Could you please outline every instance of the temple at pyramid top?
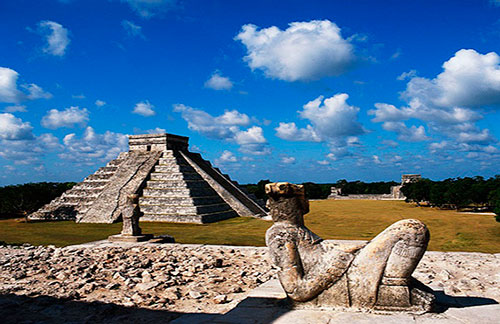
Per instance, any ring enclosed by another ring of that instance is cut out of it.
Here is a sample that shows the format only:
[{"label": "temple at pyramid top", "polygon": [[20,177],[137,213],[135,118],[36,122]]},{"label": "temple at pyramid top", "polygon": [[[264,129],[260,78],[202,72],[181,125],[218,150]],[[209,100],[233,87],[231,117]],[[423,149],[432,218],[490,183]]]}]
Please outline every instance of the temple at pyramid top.
[{"label": "temple at pyramid top", "polygon": [[226,174],[214,167],[198,153],[188,152],[188,137],[164,133],[157,134],[129,135],[129,151],[120,153],[117,159],[111,161],[51,202],[28,217],[33,220],[74,220],[78,222],[97,223],[112,223],[120,220],[122,210],[125,206],[127,197],[132,194],[139,194],[139,206],[143,215],[140,220],[171,222],[203,223],[212,222],[238,216],[265,217],[267,213],[262,201],[249,194]]},{"label": "temple at pyramid top", "polygon": [[160,134],[152,134],[130,135],[128,136],[129,142],[129,151],[154,151],[177,150],[188,150],[188,144],[189,138],[187,137],[165,133]]}]

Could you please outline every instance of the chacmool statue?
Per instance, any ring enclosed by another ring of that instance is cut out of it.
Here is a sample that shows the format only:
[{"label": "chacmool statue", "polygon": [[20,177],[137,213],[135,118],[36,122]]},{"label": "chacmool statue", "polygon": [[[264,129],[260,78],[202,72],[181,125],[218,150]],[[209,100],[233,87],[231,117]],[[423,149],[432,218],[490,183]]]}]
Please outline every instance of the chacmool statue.
[{"label": "chacmool statue", "polygon": [[417,220],[409,219],[399,221],[389,227],[364,246],[348,250],[342,250],[323,240],[304,225],[303,215],[309,211],[309,204],[304,194],[304,186],[283,182],[267,184],[265,189],[268,196],[268,205],[274,224],[266,233],[266,243],[270,250],[272,260],[279,269],[279,279],[286,293],[296,306],[313,307],[332,307],[337,306],[384,310],[419,312],[430,311],[435,296],[420,289],[422,284],[410,277],[425,252],[429,239],[429,231],[423,223]]}]

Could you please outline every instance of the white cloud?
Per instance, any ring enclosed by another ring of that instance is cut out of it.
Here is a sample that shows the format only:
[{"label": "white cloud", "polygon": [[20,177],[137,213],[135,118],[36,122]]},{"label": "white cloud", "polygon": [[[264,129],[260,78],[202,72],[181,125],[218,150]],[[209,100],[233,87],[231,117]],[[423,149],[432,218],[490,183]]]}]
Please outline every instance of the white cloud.
[{"label": "white cloud", "polygon": [[281,162],[285,164],[291,164],[295,163],[296,160],[295,157],[291,157],[285,156],[281,158]]},{"label": "white cloud", "polygon": [[411,127],[407,127],[405,123],[401,122],[395,122],[387,121],[389,122],[384,122],[382,126],[385,130],[390,131],[396,132],[398,135],[398,139],[404,141],[411,142],[415,142],[429,140],[426,134],[425,129],[422,125],[417,127],[418,126],[412,125]]},{"label": "white cloud", "polygon": [[63,140],[64,146],[64,152],[59,154],[60,158],[85,164],[92,165],[98,160],[104,162],[115,158],[121,152],[128,150],[128,139],[126,135],[107,131],[103,134],[97,134],[91,126],[86,128],[82,138],[77,138],[76,134],[72,133],[65,136]]},{"label": "white cloud", "polygon": [[3,109],[3,111],[8,113],[17,112],[27,112],[26,106],[24,105],[11,105],[13,106],[8,106]]},{"label": "white cloud", "polygon": [[32,130],[33,128],[29,122],[25,122],[9,113],[0,114],[0,157],[5,159],[14,161],[15,164],[32,164],[39,161],[40,157],[49,151],[60,149],[60,145],[58,139],[51,134],[43,134],[37,137],[33,135]]},{"label": "white cloud", "polygon": [[52,109],[48,111],[46,115],[42,118],[41,123],[43,127],[51,129],[55,129],[63,127],[73,127],[76,125],[85,126],[89,119],[89,111],[85,108],[80,109],[79,107],[70,107],[60,111],[56,109]]},{"label": "white cloud", "polygon": [[358,107],[348,105],[346,101],[348,98],[348,94],[338,94],[326,99],[321,96],[303,106],[303,110],[299,111],[299,115],[304,119],[308,120],[312,123],[304,128],[299,129],[294,123],[280,123],[279,127],[275,128],[277,136],[283,139],[294,141],[331,142],[338,141],[339,138],[348,137],[362,134],[365,132],[357,119]]},{"label": "white cloud", "polygon": [[121,24],[125,31],[127,32],[128,36],[135,37],[139,37],[144,39],[145,37],[142,32],[142,27],[128,20],[122,20]]},{"label": "white cloud", "polygon": [[397,77],[397,80],[404,81],[402,80],[410,79],[417,76],[417,71],[415,70],[411,70],[407,72],[404,72]]},{"label": "white cloud", "polygon": [[10,68],[0,67],[0,101],[10,103],[16,103],[24,99],[27,96],[17,88],[17,83],[18,73]]},{"label": "white cloud", "polygon": [[202,110],[193,108],[182,104],[177,104],[173,106],[175,112],[180,112],[183,119],[187,121],[189,129],[200,133],[210,138],[226,140],[236,143],[240,145],[239,151],[246,154],[265,155],[271,153],[267,141],[264,136],[262,128],[257,126],[253,126],[246,129],[240,129],[250,125],[251,121],[248,115],[239,112],[235,110],[226,111],[220,116],[213,116]]},{"label": "white cloud", "polygon": [[247,49],[247,55],[244,59],[252,70],[259,69],[263,70],[266,76],[288,81],[307,80],[313,80],[328,76],[340,75],[352,66],[355,59],[353,47],[350,42],[342,37],[340,29],[336,24],[328,20],[314,20],[307,22],[291,22],[286,30],[281,30],[275,26],[258,30],[257,26],[250,24],[242,26],[242,30],[235,38],[243,43]]},{"label": "white cloud", "polygon": [[311,125],[308,125],[304,128],[299,129],[294,122],[286,123],[280,122],[278,127],[275,128],[276,132],[276,136],[282,139],[293,141],[301,141],[320,142],[321,139]]},{"label": "white cloud", "polygon": [[159,134],[166,133],[166,129],[161,128],[157,127],[153,129],[150,129],[146,130],[146,133],[151,134]]},{"label": "white cloud", "polygon": [[38,99],[48,99],[52,98],[52,94],[44,91],[42,88],[35,84],[26,84],[21,86],[28,91],[28,93],[27,98],[31,100]]},{"label": "white cloud", "polygon": [[233,86],[233,84],[229,78],[223,76],[217,71],[212,74],[212,76],[205,82],[204,86],[211,89],[218,90],[230,90]]},{"label": "white cloud", "polygon": [[325,160],[324,160],[317,161],[318,164],[323,165],[329,165],[330,163],[329,161]]},{"label": "white cloud", "polygon": [[227,150],[224,150],[220,157],[219,157],[218,161],[219,163],[230,162],[237,162],[237,159],[235,155],[231,152]]},{"label": "white cloud", "polygon": [[53,96],[49,93],[44,91],[42,88],[35,84],[24,84],[20,86],[28,92],[27,94],[19,90],[17,86],[17,80],[19,76],[18,72],[8,68],[0,67],[0,102],[13,103],[18,103],[24,100],[31,100],[36,99],[43,98],[47,99]]},{"label": "white cloud", "polygon": [[261,127],[255,126],[253,126],[248,129],[244,131],[240,131],[235,134],[235,139],[236,143],[241,145],[250,144],[260,144],[265,143],[267,142],[263,134],[263,131]]},{"label": "white cloud", "polygon": [[170,9],[174,8],[177,4],[177,0],[120,0],[123,2],[128,3],[132,10],[134,10],[140,17],[148,19],[154,16],[160,15]]},{"label": "white cloud", "polygon": [[479,109],[500,107],[500,57],[495,53],[481,54],[471,49],[463,49],[456,52],[454,56],[442,64],[444,70],[433,79],[417,77],[415,73],[403,74],[401,78],[409,78],[406,89],[402,94],[402,98],[408,102],[408,106],[399,108],[389,104],[381,103],[375,104],[376,109],[368,112],[375,116],[371,121],[378,122],[383,122],[384,129],[398,132],[400,138],[426,139],[425,132],[422,126],[408,129],[402,121],[412,119],[420,120],[427,123],[428,129],[448,137],[460,143],[473,143],[487,145],[496,141],[488,129],[481,130],[474,123],[483,118]]},{"label": "white cloud", "polygon": [[455,55],[443,64],[443,72],[433,79],[415,77],[410,80],[402,97],[420,100],[423,104],[441,107],[476,107],[486,105],[500,105],[500,57],[494,51],[483,55],[471,49],[463,49],[458,51]]},{"label": "white cloud", "polygon": [[381,164],[382,162],[380,160],[379,156],[375,155],[374,156],[373,154],[372,159],[375,164]]},{"label": "white cloud", "polygon": [[157,113],[154,110],[154,106],[147,101],[143,101],[136,104],[132,112],[133,113],[141,115],[147,117],[153,116]]},{"label": "white cloud", "polygon": [[98,100],[95,101],[95,105],[99,107],[103,107],[102,106],[106,105],[106,102],[98,99]]},{"label": "white cloud", "polygon": [[70,42],[69,35],[69,31],[60,24],[52,21],[41,21],[38,26],[41,33],[46,39],[47,43],[43,50],[45,53],[56,56],[64,56],[66,52],[67,47]]},{"label": "white cloud", "polygon": [[2,113],[0,116],[0,139],[7,140],[24,140],[33,138],[32,130],[33,128],[29,122],[24,122],[20,119],[9,113]]}]

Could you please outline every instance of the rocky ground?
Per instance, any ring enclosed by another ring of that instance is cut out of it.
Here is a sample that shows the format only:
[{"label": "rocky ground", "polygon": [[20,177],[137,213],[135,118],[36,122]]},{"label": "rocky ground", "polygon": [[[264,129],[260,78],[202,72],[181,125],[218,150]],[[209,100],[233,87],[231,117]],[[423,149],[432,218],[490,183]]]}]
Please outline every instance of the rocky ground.
[{"label": "rocky ground", "polygon": [[[166,322],[184,313],[223,313],[233,308],[253,288],[275,276],[277,270],[269,265],[265,248],[240,247],[201,246],[173,244],[151,245],[59,248],[26,246],[18,247],[0,246],[0,318],[3,323],[79,322]],[[473,253],[455,253],[427,252],[414,275],[420,281],[451,296],[472,296],[486,298],[491,302],[500,301],[500,255]]]}]

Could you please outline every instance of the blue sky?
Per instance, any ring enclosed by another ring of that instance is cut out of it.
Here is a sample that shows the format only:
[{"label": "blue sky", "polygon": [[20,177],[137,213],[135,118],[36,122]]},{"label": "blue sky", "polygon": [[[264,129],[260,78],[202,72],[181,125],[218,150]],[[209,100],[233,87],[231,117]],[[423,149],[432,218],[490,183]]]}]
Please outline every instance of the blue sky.
[{"label": "blue sky", "polygon": [[374,181],[399,180],[401,173],[419,173],[431,179],[480,175],[488,177],[499,173],[500,151],[500,2],[491,0],[461,1],[219,1],[132,0],[88,1],[79,0],[4,1],[0,5],[0,185],[44,181],[79,181],[127,148],[126,134],[165,132],[189,136],[191,147],[242,184],[263,179],[294,181],[334,182],[340,179]]}]

